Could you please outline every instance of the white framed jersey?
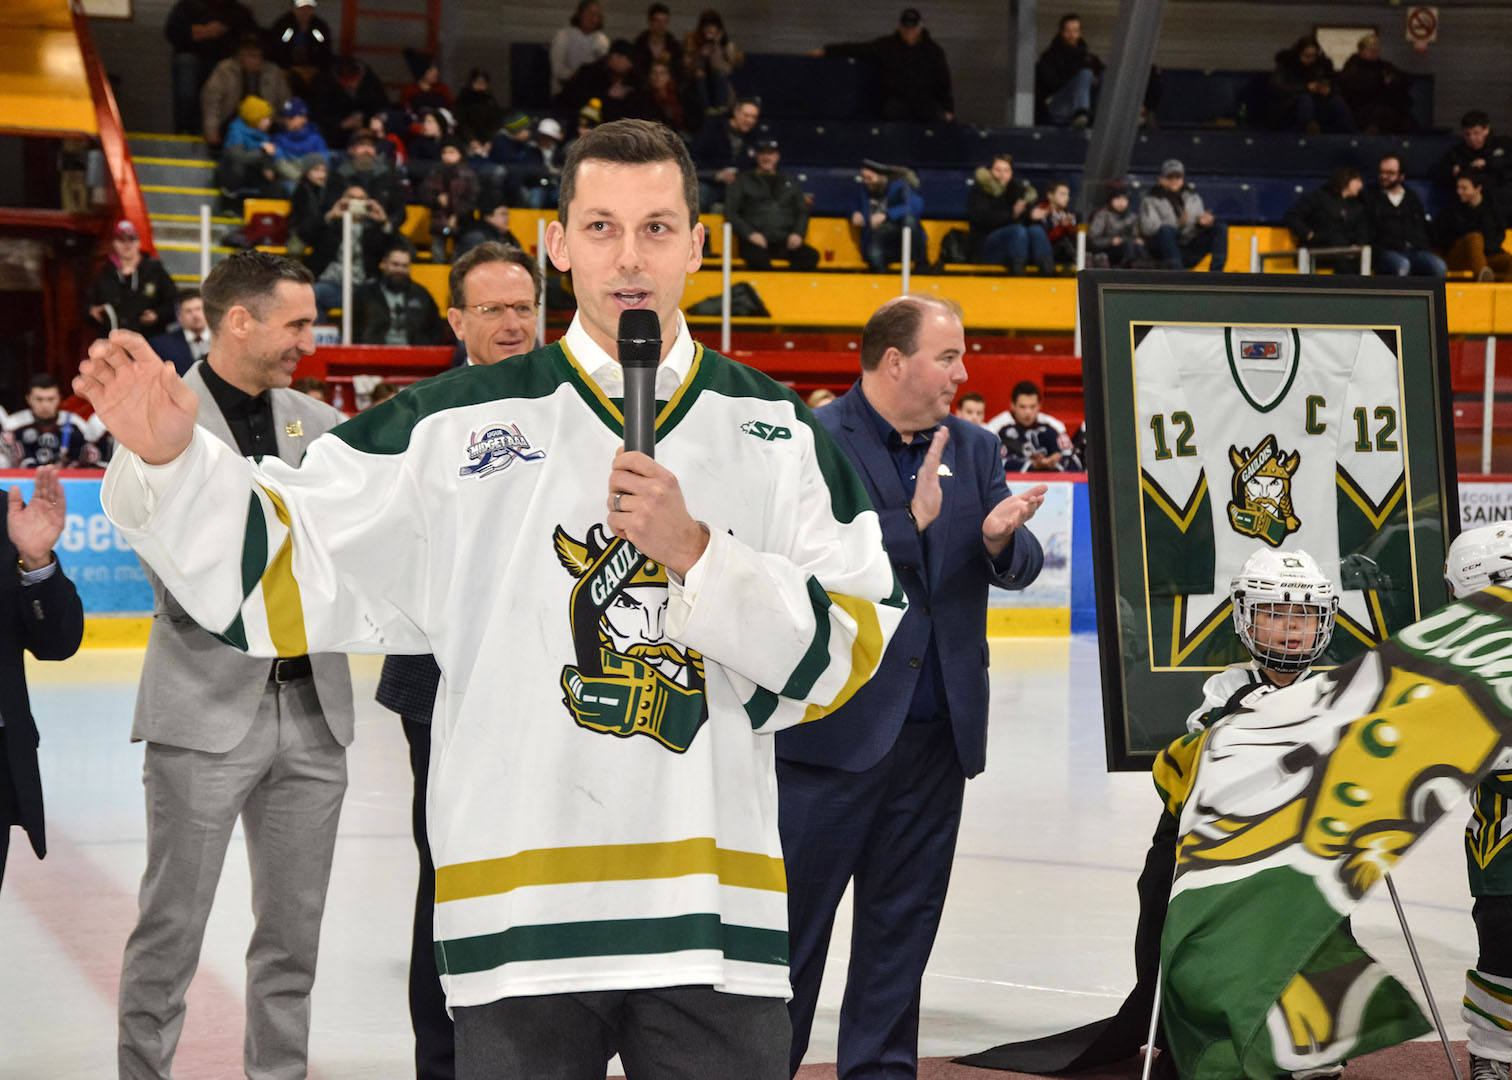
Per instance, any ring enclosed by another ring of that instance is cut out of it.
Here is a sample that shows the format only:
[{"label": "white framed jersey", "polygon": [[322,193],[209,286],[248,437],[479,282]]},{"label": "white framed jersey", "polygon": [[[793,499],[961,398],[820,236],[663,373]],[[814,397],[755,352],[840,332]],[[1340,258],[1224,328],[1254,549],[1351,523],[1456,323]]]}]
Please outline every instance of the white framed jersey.
[{"label": "white framed jersey", "polygon": [[1257,546],[1309,552],[1340,594],[1339,633],[1322,663],[1337,663],[1380,641],[1412,618],[1415,611],[1398,334],[1395,328],[1168,324],[1135,327],[1134,370],[1146,583],[1151,603],[1152,661],[1155,667],[1217,669],[1246,655],[1232,632],[1228,584]]}]

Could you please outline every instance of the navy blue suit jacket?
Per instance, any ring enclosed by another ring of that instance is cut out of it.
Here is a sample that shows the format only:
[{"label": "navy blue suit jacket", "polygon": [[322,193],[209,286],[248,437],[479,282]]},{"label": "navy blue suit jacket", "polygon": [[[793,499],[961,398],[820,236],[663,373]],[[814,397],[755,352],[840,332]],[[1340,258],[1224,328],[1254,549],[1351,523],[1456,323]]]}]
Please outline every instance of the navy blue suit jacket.
[{"label": "navy blue suit jacket", "polygon": [[149,340],[148,344],[160,359],[171,362],[180,376],[185,375],[195,362],[189,344],[176,323],[170,330]]},{"label": "navy blue suit jacket", "polygon": [[946,704],[964,774],[974,776],[985,767],[988,702],[986,616],[989,582],[1010,589],[1023,588],[1036,577],[1044,560],[1040,544],[1025,526],[1018,530],[995,566],[982,543],[981,526],[988,512],[1009,494],[1000,462],[999,440],[988,431],[949,415],[944,422],[951,435],[942,457],[940,516],[927,528],[928,558],[907,512],[908,500],[891,456],[869,415],[858,384],[840,398],[814,412],[856,468],[880,517],[884,544],[910,604],[874,676],[834,716],[776,734],[776,753],[783,759],[858,772],[873,767],[891,750],[905,721],[924,660],[931,628],[940,658]]}]

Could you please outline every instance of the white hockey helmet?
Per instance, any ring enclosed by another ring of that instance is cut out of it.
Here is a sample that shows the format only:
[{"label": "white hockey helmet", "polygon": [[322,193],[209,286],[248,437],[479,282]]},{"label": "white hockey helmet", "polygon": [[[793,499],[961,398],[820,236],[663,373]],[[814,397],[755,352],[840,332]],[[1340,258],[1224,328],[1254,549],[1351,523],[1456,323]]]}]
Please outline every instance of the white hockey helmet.
[{"label": "white hockey helmet", "polygon": [[1464,531],[1451,543],[1446,559],[1445,576],[1452,598],[1461,599],[1492,585],[1512,579],[1512,522],[1489,524]]},{"label": "white hockey helmet", "polygon": [[[1332,583],[1311,556],[1302,551],[1283,551],[1261,548],[1251,555],[1231,584],[1234,622],[1238,636],[1254,658],[1264,667],[1282,673],[1302,671],[1312,665],[1327,647],[1333,634],[1338,598]],[[1284,641],[1278,645],[1268,640],[1262,641],[1256,631],[1256,614],[1261,611],[1316,616],[1317,622],[1312,642],[1289,650]]]}]

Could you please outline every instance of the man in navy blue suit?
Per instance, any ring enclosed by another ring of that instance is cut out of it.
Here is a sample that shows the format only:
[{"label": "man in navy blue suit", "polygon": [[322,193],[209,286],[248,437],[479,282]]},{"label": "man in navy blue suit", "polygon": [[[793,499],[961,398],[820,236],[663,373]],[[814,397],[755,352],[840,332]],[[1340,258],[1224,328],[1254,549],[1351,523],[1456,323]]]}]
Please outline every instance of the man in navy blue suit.
[{"label": "man in navy blue suit", "polygon": [[839,1029],[838,1080],[887,1080],[916,1077],[920,986],[947,892],[966,780],[984,768],[988,710],[987,594],[989,583],[1016,590],[1035,580],[1043,561],[1040,544],[1025,526],[1044,499],[1044,485],[1011,496],[1000,463],[998,441],[988,432],[949,414],[953,397],[966,376],[960,310],[946,301],[902,296],[880,307],[863,330],[860,382],[815,414],[857,468],[882,522],[883,540],[910,605],[873,679],[833,716],[777,735],[780,828],[788,881],[794,1072],[806,1051],[837,905],[854,879],[852,948]]},{"label": "man in navy blue suit", "polygon": [[205,314],[201,295],[197,289],[185,289],[178,293],[178,320],[162,334],[149,340],[148,344],[160,358],[172,363],[180,376],[185,375],[193,365],[209,353],[211,342],[211,334]]}]

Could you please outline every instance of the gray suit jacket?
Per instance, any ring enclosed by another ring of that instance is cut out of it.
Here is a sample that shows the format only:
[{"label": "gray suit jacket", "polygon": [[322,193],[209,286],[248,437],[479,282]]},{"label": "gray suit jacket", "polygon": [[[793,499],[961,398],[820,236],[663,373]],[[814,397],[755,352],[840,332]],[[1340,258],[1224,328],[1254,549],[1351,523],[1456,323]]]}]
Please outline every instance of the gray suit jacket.
[{"label": "gray suit jacket", "polygon": [[[132,738],[216,754],[231,750],[245,737],[255,717],[269,677],[272,661],[250,657],[218,639],[195,622],[147,567],[154,594],[153,620],[138,693]],[[279,458],[297,466],[310,442],[345,419],[339,411],[291,389],[271,390]],[[321,710],[335,740],[343,746],[351,744],[354,724],[353,695],[347,660],[341,653],[310,656]],[[235,450],[235,441],[196,364],[183,379],[200,399],[198,424]],[[303,435],[291,437],[288,426],[298,420]]]}]

